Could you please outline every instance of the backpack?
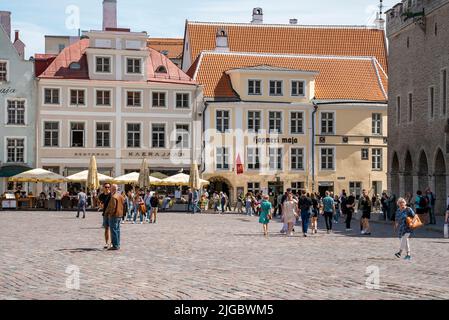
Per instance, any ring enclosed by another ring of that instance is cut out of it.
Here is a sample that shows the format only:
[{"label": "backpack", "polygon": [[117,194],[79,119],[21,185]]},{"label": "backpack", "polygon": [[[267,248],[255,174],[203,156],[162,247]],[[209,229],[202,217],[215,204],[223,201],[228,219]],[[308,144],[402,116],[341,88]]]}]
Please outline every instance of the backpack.
[{"label": "backpack", "polygon": [[428,199],[424,196],[420,196],[419,202],[418,204],[420,208],[426,208],[428,204]]}]

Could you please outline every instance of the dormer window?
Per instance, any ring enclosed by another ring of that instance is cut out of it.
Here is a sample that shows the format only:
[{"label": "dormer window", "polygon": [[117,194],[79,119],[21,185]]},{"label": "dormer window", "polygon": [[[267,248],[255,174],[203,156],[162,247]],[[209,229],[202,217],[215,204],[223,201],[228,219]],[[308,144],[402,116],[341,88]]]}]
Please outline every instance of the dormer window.
[{"label": "dormer window", "polygon": [[165,66],[159,66],[156,70],[155,72],[158,73],[166,74],[167,72],[167,70]]},{"label": "dormer window", "polygon": [[261,95],[261,80],[248,80],[248,95]]},{"label": "dormer window", "polygon": [[139,58],[127,58],[127,73],[130,74],[141,74],[141,59]]},{"label": "dormer window", "polygon": [[111,73],[111,58],[109,57],[97,57],[96,60],[96,72],[99,73]]},{"label": "dormer window", "polygon": [[298,81],[294,80],[293,82],[292,80],[292,90],[291,95],[294,96],[305,96],[305,82],[303,81]]},{"label": "dormer window", "polygon": [[281,96],[283,95],[283,91],[282,89],[283,85],[283,81],[277,80],[271,80],[270,83],[270,96]]},{"label": "dormer window", "polygon": [[79,64],[80,63],[74,62],[70,64],[69,68],[72,70],[79,70],[81,69],[81,65]]}]

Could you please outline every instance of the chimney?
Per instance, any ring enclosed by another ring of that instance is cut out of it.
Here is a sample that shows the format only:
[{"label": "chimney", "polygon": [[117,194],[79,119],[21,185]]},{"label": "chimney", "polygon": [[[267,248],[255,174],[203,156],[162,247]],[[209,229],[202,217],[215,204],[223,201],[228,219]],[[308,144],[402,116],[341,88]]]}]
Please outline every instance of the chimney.
[{"label": "chimney", "polygon": [[117,27],[117,0],[104,0],[103,3],[103,29],[105,32],[106,28],[111,28],[116,29]]},{"label": "chimney", "polygon": [[20,39],[19,34],[19,30],[15,30],[15,39],[13,43],[13,45],[21,58],[24,59],[25,49],[25,45]]},{"label": "chimney", "polygon": [[220,29],[217,31],[216,38],[216,47],[215,51],[220,52],[229,52],[228,36],[227,33],[225,29]]},{"label": "chimney", "polygon": [[2,26],[6,33],[9,38],[11,38],[11,12],[7,11],[0,11],[0,25]]},{"label": "chimney", "polygon": [[263,12],[262,8],[254,8],[253,11],[253,20],[250,22],[253,24],[263,24]]},{"label": "chimney", "polygon": [[293,18],[295,19],[290,19],[289,22],[289,24],[293,25],[297,25],[298,23],[298,19]]}]

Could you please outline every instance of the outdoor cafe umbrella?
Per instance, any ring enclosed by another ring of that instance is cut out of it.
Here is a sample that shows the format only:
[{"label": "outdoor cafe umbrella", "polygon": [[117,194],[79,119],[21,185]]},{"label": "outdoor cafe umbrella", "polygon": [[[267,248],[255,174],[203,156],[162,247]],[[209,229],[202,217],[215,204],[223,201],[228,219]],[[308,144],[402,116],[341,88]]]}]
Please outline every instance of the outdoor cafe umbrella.
[{"label": "outdoor cafe umbrella", "polygon": [[[124,184],[137,185],[139,180],[139,172],[133,172],[128,174],[114,178],[113,182],[117,184]],[[152,176],[149,177],[150,185],[158,185],[161,181],[161,180]]]},{"label": "outdoor cafe umbrella", "polygon": [[88,190],[95,190],[99,189],[100,185],[100,183],[98,175],[97,164],[95,156],[92,156],[90,161],[86,185]]},{"label": "outdoor cafe umbrella", "polygon": [[[186,174],[182,173],[180,173],[162,180],[161,184],[165,186],[189,186],[190,184],[190,176]],[[200,184],[203,185],[208,185],[209,183],[208,181],[200,179]]]},{"label": "outdoor cafe umbrella", "polygon": [[45,183],[59,183],[66,182],[66,178],[58,174],[39,168],[37,169],[30,170],[9,178],[9,182],[24,182]]},{"label": "outdoor cafe umbrella", "polygon": [[189,187],[193,189],[194,190],[199,190],[201,187],[201,183],[199,175],[198,165],[196,161],[195,160],[192,164],[191,169],[189,180]]},{"label": "outdoor cafe umbrella", "polygon": [[[76,183],[87,183],[88,177],[88,170],[86,170],[67,177],[67,181],[69,182]],[[114,180],[112,177],[107,176],[100,173],[98,173],[98,179],[100,183],[111,182]]]},{"label": "outdoor cafe umbrella", "polygon": [[147,161],[148,160],[144,158],[141,165],[138,181],[138,184],[141,189],[144,189],[150,186],[150,181],[149,166]]}]

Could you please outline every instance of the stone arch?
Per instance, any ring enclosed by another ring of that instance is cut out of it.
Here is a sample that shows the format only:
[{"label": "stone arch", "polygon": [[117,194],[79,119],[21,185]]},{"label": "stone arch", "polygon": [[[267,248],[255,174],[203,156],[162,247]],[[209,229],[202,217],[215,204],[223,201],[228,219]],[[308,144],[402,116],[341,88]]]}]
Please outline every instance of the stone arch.
[{"label": "stone arch", "polygon": [[231,204],[234,200],[234,189],[232,184],[228,179],[221,176],[214,176],[207,179],[210,183],[209,188],[209,192],[210,194],[216,191],[217,192],[223,192],[227,193],[230,198],[231,202]]},{"label": "stone arch", "polygon": [[418,162],[418,189],[422,191],[423,193],[429,186],[429,170],[428,159],[426,154],[424,150],[420,152],[420,154]]},{"label": "stone arch", "polygon": [[447,183],[446,179],[447,173],[446,161],[442,151],[439,147],[435,157],[434,166],[435,188],[434,192],[436,200],[435,207],[435,215],[443,215],[446,210],[446,200],[448,195],[447,190]]},{"label": "stone arch", "polygon": [[398,156],[396,152],[394,152],[393,155],[392,159],[390,177],[391,175],[391,183],[390,190],[391,194],[398,195],[399,195],[400,182],[399,177],[400,168],[400,164]]},{"label": "stone arch", "polygon": [[410,193],[413,195],[414,188],[413,187],[413,162],[410,151],[407,151],[406,154],[404,164],[404,186],[403,191],[404,189],[404,195],[400,195],[403,196],[408,193]]}]

